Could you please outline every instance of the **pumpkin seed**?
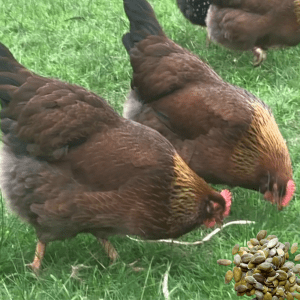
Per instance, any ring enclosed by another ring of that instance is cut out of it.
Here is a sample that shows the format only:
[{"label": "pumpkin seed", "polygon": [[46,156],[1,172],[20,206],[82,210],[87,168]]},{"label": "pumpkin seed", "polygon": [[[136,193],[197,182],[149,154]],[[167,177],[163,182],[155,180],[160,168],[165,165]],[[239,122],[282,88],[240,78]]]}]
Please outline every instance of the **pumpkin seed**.
[{"label": "pumpkin seed", "polygon": [[247,288],[245,285],[239,285],[236,290],[238,293],[242,293],[246,292]]},{"label": "pumpkin seed", "polygon": [[260,239],[260,244],[261,246],[269,242],[270,241],[266,239],[262,239],[261,241]]},{"label": "pumpkin seed", "polygon": [[269,275],[267,276],[272,277],[276,275],[276,274],[275,270],[273,270],[267,274]]},{"label": "pumpkin seed", "polygon": [[298,249],[298,243],[294,243],[291,248],[291,253],[294,254]]},{"label": "pumpkin seed", "polygon": [[272,257],[276,255],[277,251],[277,250],[273,248],[271,249],[270,249],[268,257]]},{"label": "pumpkin seed", "polygon": [[280,287],[279,289],[278,287],[278,291],[277,289],[276,295],[281,296],[285,295],[284,294],[284,291],[282,287]]},{"label": "pumpkin seed", "polygon": [[300,271],[300,264],[298,264],[294,266],[292,270],[294,273],[299,273]]},{"label": "pumpkin seed", "polygon": [[279,242],[278,243],[276,246],[277,249],[282,249],[283,250],[285,246],[283,243]]},{"label": "pumpkin seed", "polygon": [[232,280],[233,276],[233,272],[230,270],[228,270],[225,275],[225,284],[227,284]]},{"label": "pumpkin seed", "polygon": [[272,296],[270,292],[266,292],[264,296],[263,300],[272,300]]},{"label": "pumpkin seed", "polygon": [[249,242],[251,242],[253,246],[256,246],[260,244],[258,240],[259,239],[253,238],[249,240],[251,241]]},{"label": "pumpkin seed", "polygon": [[298,300],[300,300],[300,294],[294,293],[292,293],[292,296]]},{"label": "pumpkin seed", "polygon": [[269,254],[270,250],[266,248],[266,249],[263,250],[265,257],[267,258]]},{"label": "pumpkin seed", "polygon": [[286,295],[286,299],[289,300],[294,300],[294,299],[293,295],[289,292],[287,292]]},{"label": "pumpkin seed", "polygon": [[241,280],[242,276],[242,269],[239,267],[234,267],[233,270],[233,275],[235,282],[239,282]]},{"label": "pumpkin seed", "polygon": [[297,261],[299,261],[300,259],[300,254],[299,254],[297,255],[296,255],[294,260]]},{"label": "pumpkin seed", "polygon": [[232,255],[234,255],[238,253],[240,245],[239,247],[239,244],[236,244],[232,249]]},{"label": "pumpkin seed", "polygon": [[253,278],[259,282],[262,283],[264,283],[265,279],[265,278],[261,273],[257,273],[253,275]]},{"label": "pumpkin seed", "polygon": [[254,284],[256,281],[256,279],[252,276],[246,276],[245,279],[247,283]]},{"label": "pumpkin seed", "polygon": [[221,259],[217,260],[217,263],[220,265],[228,266],[233,262],[231,260],[225,259]]},{"label": "pumpkin seed", "polygon": [[267,272],[271,271],[272,269],[271,263],[265,262],[257,266],[257,269],[262,271]]},{"label": "pumpkin seed", "polygon": [[246,253],[250,251],[249,250],[247,247],[240,247],[241,252],[242,251],[246,251]]},{"label": "pumpkin seed", "polygon": [[289,281],[291,284],[295,283],[296,279],[296,275],[294,273],[289,279]]},{"label": "pumpkin seed", "polygon": [[261,256],[258,256],[254,258],[251,259],[251,262],[255,264],[259,264],[264,262],[266,259],[264,256],[260,255]]},{"label": "pumpkin seed", "polygon": [[274,256],[272,260],[272,264],[273,264],[278,268],[280,263],[279,258],[276,256]]},{"label": "pumpkin seed", "polygon": [[284,266],[288,268],[288,269],[292,269],[294,267],[294,263],[290,261],[289,261],[287,262],[282,266]]},{"label": "pumpkin seed", "polygon": [[277,278],[279,274],[276,273],[276,275],[271,277],[269,277],[268,276],[267,281],[272,282]]},{"label": "pumpkin seed", "polygon": [[265,230],[260,230],[257,235],[256,238],[258,241],[261,241],[263,238],[264,240],[267,235],[267,231]]},{"label": "pumpkin seed", "polygon": [[253,256],[251,253],[246,253],[248,254],[244,254],[241,258],[242,262],[245,263],[249,263],[251,259]]},{"label": "pumpkin seed", "polygon": [[249,248],[250,249],[254,247],[254,245],[250,242],[252,241],[248,241],[247,244],[247,245]]},{"label": "pumpkin seed", "polygon": [[282,249],[286,252],[288,252],[288,251],[290,247],[290,243],[288,242],[287,241],[284,245],[286,246]]},{"label": "pumpkin seed", "polygon": [[275,235],[270,235],[265,238],[270,241],[272,239],[277,238],[277,236]]},{"label": "pumpkin seed", "polygon": [[260,291],[257,290],[256,289],[255,294],[258,300],[262,300],[264,296],[264,294]]},{"label": "pumpkin seed", "polygon": [[290,292],[295,292],[297,287],[297,286],[295,283],[294,285],[290,287]]},{"label": "pumpkin seed", "polygon": [[244,269],[248,269],[248,265],[244,263],[240,263],[240,267]]},{"label": "pumpkin seed", "polygon": [[262,283],[258,282],[257,281],[254,285],[255,289],[258,290],[263,291],[264,289],[264,285]]},{"label": "pumpkin seed", "polygon": [[283,249],[278,248],[277,251],[278,255],[284,255],[284,253],[285,253]]},{"label": "pumpkin seed", "polygon": [[282,270],[277,270],[278,277],[276,278],[280,281],[288,279],[287,278],[287,273]]},{"label": "pumpkin seed", "polygon": [[241,258],[240,255],[236,254],[234,257],[234,259],[233,263],[237,266],[239,266],[241,262]]},{"label": "pumpkin seed", "polygon": [[278,242],[278,238],[277,237],[272,239],[268,242],[267,247],[267,248],[271,249],[271,248],[275,247]]}]

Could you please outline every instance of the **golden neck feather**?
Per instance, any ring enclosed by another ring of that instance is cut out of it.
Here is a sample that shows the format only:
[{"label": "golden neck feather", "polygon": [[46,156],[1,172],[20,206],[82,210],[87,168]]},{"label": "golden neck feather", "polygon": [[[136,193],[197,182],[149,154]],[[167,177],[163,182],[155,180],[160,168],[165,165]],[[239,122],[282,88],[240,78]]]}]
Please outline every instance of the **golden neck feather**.
[{"label": "golden neck feather", "polygon": [[198,211],[199,201],[201,200],[201,196],[204,195],[210,194],[213,190],[208,184],[193,171],[192,171],[179,155],[176,153],[173,158],[174,160],[174,180],[172,184],[171,203],[172,214],[174,218],[176,218],[177,222],[183,222],[187,219],[188,215],[190,218],[197,217]]},{"label": "golden neck feather", "polygon": [[258,164],[263,164],[263,167],[268,169],[271,171],[277,171],[291,179],[292,177],[292,171],[289,153],[285,142],[280,132],[276,122],[272,114],[264,107],[262,103],[255,102],[251,104],[253,111],[253,119],[247,132],[237,145],[231,158],[231,161],[239,168],[235,168],[234,172],[242,177],[246,176],[253,175]]}]

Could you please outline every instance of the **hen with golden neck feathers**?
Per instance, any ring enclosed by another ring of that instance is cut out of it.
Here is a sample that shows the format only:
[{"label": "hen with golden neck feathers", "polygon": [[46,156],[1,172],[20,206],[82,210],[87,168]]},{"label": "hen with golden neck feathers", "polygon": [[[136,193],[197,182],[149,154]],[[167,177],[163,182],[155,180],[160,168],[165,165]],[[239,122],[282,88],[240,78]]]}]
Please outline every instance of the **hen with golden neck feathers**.
[{"label": "hen with golden neck feathers", "polygon": [[219,194],[187,166],[167,139],[151,128],[121,117],[109,106],[105,100],[84,88],[34,74],[18,63],[6,47],[0,43],[0,96],[2,108],[1,115],[1,128],[3,135],[3,146],[1,150],[1,189],[13,211],[34,227],[39,240],[37,245],[35,258],[31,266],[36,272],[40,267],[47,243],[56,240],[62,240],[73,237],[80,233],[91,233],[99,239],[110,256],[114,260],[118,255],[106,238],[115,234],[123,235],[128,234],[137,235],[147,239],[172,238],[178,237],[203,224],[209,225],[222,221],[231,204],[230,194],[226,191]]},{"label": "hen with golden neck feathers", "polygon": [[133,73],[131,85],[132,89],[124,108],[124,116],[157,130],[170,141],[188,165],[200,176],[209,182],[227,184],[231,186],[238,186],[259,191],[263,193],[266,199],[275,204],[280,208],[291,200],[295,189],[289,152],[270,109],[260,99],[243,89],[225,82],[211,67],[189,51],[181,47],[166,36],[157,20],[153,9],[146,0],[124,0],[124,8],[130,23],[130,31],[123,36],[123,43],[130,57]]}]

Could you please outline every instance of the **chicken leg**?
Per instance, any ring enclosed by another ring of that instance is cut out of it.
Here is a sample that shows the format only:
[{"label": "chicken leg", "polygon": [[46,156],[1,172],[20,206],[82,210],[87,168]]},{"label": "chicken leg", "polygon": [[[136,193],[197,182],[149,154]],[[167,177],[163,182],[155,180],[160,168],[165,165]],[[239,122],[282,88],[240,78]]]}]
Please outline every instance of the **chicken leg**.
[{"label": "chicken leg", "polygon": [[119,256],[113,245],[106,239],[98,238],[99,242],[101,242],[102,245],[106,253],[109,257],[111,261],[111,264],[115,263]]},{"label": "chicken leg", "polygon": [[35,253],[34,259],[32,263],[25,265],[27,266],[33,270],[35,274],[38,274],[41,264],[42,261],[45,253],[46,245],[46,244],[38,240],[36,248]]}]

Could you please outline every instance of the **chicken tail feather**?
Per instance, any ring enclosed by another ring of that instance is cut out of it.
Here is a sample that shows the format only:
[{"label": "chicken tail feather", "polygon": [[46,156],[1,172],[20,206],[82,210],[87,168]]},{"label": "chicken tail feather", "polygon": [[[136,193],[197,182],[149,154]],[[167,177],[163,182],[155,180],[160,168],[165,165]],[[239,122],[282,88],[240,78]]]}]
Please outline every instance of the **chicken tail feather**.
[{"label": "chicken tail feather", "polygon": [[148,2],[144,0],[124,0],[124,8],[127,16],[130,22],[130,32],[125,34],[122,39],[124,46],[128,52],[134,47],[134,44],[144,39],[150,35],[164,35],[163,31],[160,25],[157,20],[154,12],[152,8]]},{"label": "chicken tail feather", "polygon": [[[6,57],[10,59],[14,59],[13,55],[12,54],[6,46],[4,46],[1,42],[0,45],[0,57],[2,58]],[[2,63],[0,66],[1,70],[3,66],[2,67]]]},{"label": "chicken tail feather", "polygon": [[[7,47],[0,43],[0,95],[1,105],[3,109],[8,105],[11,100],[11,96],[15,89],[23,84],[30,73],[30,72],[25,69],[22,65],[18,63],[12,54]],[[20,69],[24,69],[25,70],[19,73]]]}]

